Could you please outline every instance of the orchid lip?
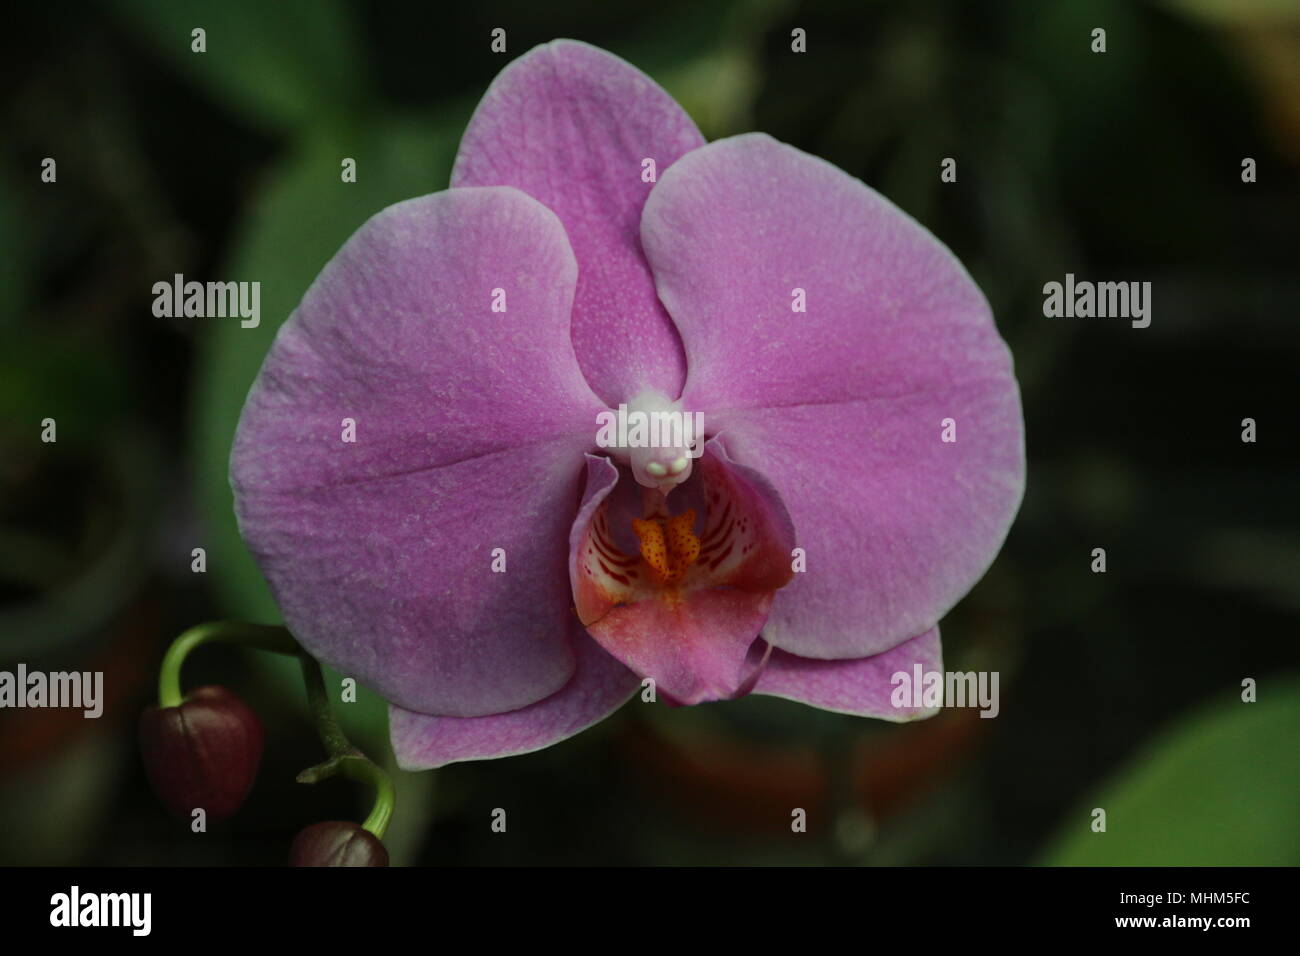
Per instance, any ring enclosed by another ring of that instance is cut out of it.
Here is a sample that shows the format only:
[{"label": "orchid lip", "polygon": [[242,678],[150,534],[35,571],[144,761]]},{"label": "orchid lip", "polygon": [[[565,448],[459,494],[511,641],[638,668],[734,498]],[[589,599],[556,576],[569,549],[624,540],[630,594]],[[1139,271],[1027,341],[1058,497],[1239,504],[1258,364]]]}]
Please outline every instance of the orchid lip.
[{"label": "orchid lip", "polygon": [[635,673],[654,680],[663,697],[685,705],[732,698],[750,688],[755,666],[748,653],[766,619],[777,593],[793,577],[787,556],[794,543],[793,530],[782,504],[753,470],[730,461],[718,439],[711,439],[690,480],[671,496],[629,481],[629,469],[604,456],[588,455],[587,489],[571,539],[571,580],[577,619],[596,642]]},{"label": "orchid lip", "polygon": [[[757,568],[758,554],[774,546],[767,538],[774,532],[754,509],[755,504],[718,463],[706,457],[689,482],[675,496],[662,489],[631,484],[619,505],[609,498],[592,516],[587,539],[579,548],[580,562],[573,570],[577,581],[599,584],[601,599],[590,602],[579,597],[577,607],[579,618],[587,627],[601,619],[611,606],[634,604],[646,600],[660,600],[673,607],[695,592],[718,587],[738,587],[746,591],[775,591],[788,582],[790,574],[767,568],[754,577],[741,568]],[[774,549],[783,555],[788,548],[783,542]],[[626,465],[616,467],[626,477],[630,471]],[[782,561],[769,555],[777,565]]]}]

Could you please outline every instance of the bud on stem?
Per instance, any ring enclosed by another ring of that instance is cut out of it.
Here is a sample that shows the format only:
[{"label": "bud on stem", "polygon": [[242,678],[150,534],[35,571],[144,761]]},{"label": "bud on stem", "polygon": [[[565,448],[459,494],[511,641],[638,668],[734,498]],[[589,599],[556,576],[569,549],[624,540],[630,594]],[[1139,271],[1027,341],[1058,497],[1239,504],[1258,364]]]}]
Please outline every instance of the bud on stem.
[{"label": "bud on stem", "polygon": [[187,820],[195,809],[203,809],[209,821],[223,821],[239,809],[253,784],[263,750],[264,730],[256,714],[237,696],[223,687],[205,686],[186,696],[181,692],[180,671],[189,653],[204,643],[240,644],[287,654],[299,654],[302,650],[285,628],[241,623],[213,622],[192,627],[173,641],[163,659],[159,675],[159,705],[144,709],[139,724],[139,745],[150,784],[170,813]]},{"label": "bud on stem", "polygon": [[227,819],[239,809],[253,784],[263,751],[264,728],[256,715],[240,698],[221,686],[208,686],[197,689],[178,706],[146,708],[139,722],[139,740],[144,765],[152,787],[170,814],[187,820],[196,808],[202,808],[211,822]]},{"label": "bud on stem", "polygon": [[290,865],[297,867],[385,867],[389,865],[388,853],[382,842],[373,833],[356,823],[344,821],[329,821],[310,825],[297,834],[290,849]]}]

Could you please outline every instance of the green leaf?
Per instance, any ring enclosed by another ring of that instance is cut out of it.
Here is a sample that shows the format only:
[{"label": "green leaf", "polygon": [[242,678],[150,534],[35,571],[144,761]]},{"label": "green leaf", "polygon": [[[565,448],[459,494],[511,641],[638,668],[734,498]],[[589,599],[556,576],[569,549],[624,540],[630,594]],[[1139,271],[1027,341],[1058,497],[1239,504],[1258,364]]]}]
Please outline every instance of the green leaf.
[{"label": "green leaf", "polygon": [[[158,0],[117,0],[112,8],[167,61],[221,103],[261,127],[275,128],[317,121],[321,116],[353,113],[368,93],[362,54],[354,40],[358,30],[344,4],[332,0]],[[192,31],[197,28],[205,30],[206,53],[192,51]]]},{"label": "green leaf", "polygon": [[[1070,822],[1042,860],[1047,865],[1112,866],[1297,865],[1300,861],[1300,763],[1296,758],[1296,743],[1300,738],[1300,676],[1260,679],[1257,703],[1242,703],[1236,690],[1165,732],[1126,770],[1070,816]],[[1090,829],[1091,809],[1098,807],[1106,811],[1107,832],[1094,834]]]}]

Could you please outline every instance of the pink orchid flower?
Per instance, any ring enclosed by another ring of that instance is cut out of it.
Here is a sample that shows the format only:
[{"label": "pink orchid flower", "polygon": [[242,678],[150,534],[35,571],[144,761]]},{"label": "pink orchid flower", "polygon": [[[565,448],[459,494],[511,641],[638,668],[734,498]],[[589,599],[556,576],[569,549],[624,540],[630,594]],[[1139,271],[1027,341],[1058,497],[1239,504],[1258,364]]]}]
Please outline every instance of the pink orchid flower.
[{"label": "pink orchid flower", "polygon": [[[230,465],[240,526],[293,632],[314,655],[374,688],[390,703],[392,746],[407,770],[539,750],[601,721],[653,679],[657,699],[683,705],[764,693],[847,714],[905,721],[931,712],[890,702],[894,672],[942,669],[937,623],[992,563],[1018,507],[1024,484],[1023,421],[1011,359],[984,297],[949,249],[883,197],[828,163],[757,133],[706,143],[688,116],[656,83],[620,59],[585,44],[557,40],[513,61],[489,88],[464,134],[448,190],[396,204],[366,222],[325,267],[279,333],[244,406]],[[602,415],[623,405],[631,412],[701,415],[702,441],[609,448],[596,443]]]}]

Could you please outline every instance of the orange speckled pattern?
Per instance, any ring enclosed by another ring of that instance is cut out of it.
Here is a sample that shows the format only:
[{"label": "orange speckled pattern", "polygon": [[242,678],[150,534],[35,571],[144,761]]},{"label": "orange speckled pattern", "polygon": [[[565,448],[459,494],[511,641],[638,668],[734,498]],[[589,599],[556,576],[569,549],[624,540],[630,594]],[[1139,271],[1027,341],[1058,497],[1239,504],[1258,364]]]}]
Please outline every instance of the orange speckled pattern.
[{"label": "orange speckled pattern", "polygon": [[640,553],[645,562],[663,583],[670,584],[681,580],[687,570],[697,559],[701,550],[701,542],[694,533],[695,511],[691,509],[670,518],[656,517],[644,519],[633,519],[632,526],[640,544]]}]

